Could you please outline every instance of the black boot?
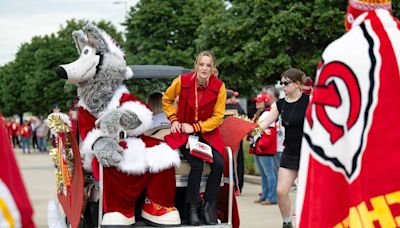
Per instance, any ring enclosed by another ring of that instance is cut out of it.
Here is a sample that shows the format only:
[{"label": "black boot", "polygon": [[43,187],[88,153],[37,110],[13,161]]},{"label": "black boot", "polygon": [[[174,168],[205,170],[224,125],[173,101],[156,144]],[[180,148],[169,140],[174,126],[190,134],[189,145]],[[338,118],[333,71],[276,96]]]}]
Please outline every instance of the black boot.
[{"label": "black boot", "polygon": [[215,200],[214,202],[204,202],[204,203],[201,209],[201,214],[204,219],[205,223],[208,225],[214,225],[218,224],[217,217],[217,208]]},{"label": "black boot", "polygon": [[201,224],[197,211],[197,209],[196,205],[192,204],[188,204],[187,207],[186,212],[187,210],[186,218],[187,224],[190,225],[197,226]]}]

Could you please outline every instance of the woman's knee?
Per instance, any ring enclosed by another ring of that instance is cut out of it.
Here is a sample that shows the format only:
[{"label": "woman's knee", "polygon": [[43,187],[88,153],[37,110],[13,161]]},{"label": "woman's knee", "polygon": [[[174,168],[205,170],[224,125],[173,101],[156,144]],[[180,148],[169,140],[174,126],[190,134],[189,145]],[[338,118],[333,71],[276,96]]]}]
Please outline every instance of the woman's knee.
[{"label": "woman's knee", "polygon": [[289,190],[286,186],[287,185],[279,185],[279,181],[278,183],[277,190],[276,189],[278,198],[283,198],[287,196],[288,196],[290,188]]}]

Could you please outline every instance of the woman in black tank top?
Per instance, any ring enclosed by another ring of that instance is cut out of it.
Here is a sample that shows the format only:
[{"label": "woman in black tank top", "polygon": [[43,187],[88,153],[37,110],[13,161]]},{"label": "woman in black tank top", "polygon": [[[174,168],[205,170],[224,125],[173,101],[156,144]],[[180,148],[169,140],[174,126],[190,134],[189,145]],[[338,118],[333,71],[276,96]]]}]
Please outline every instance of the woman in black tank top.
[{"label": "woman in black tank top", "polygon": [[281,84],[283,87],[286,97],[279,100],[271,106],[271,109],[262,127],[264,128],[268,127],[271,123],[277,120],[280,115],[281,119],[281,124],[285,129],[285,139],[284,144],[285,148],[282,154],[280,166],[278,174],[278,183],[277,188],[278,202],[283,220],[283,227],[292,227],[291,220],[290,206],[291,202],[289,196],[290,189],[298,175],[301,143],[303,134],[303,126],[305,115],[309,100],[309,95],[303,94],[302,91],[303,79],[306,75],[300,70],[292,68],[283,73],[281,76]]}]

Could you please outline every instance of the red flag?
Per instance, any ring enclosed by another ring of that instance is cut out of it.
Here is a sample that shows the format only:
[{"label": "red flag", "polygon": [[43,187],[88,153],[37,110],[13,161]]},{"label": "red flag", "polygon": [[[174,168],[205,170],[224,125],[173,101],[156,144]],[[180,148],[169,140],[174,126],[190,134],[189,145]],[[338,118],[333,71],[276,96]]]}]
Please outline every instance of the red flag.
[{"label": "red flag", "polygon": [[69,222],[73,228],[78,227],[81,219],[81,214],[83,209],[85,197],[84,196],[84,188],[83,171],[79,149],[78,143],[74,137],[75,134],[72,132],[65,133],[59,132],[57,136],[58,138],[58,146],[59,152],[64,151],[65,154],[66,147],[65,143],[60,143],[67,141],[69,142],[73,152],[73,163],[74,168],[73,177],[69,176],[67,165],[72,165],[72,164],[64,163],[63,157],[60,153],[59,160],[59,168],[64,165],[64,169],[61,168],[64,177],[67,190],[64,192],[57,192],[58,199],[66,215]]},{"label": "red flag", "polygon": [[250,131],[256,127],[257,127],[257,124],[253,122],[248,121],[235,117],[232,116],[225,118],[221,126],[219,127],[220,133],[225,145],[231,147],[232,151],[233,152],[237,152],[241,141]]},{"label": "red flag", "polygon": [[315,89],[307,110],[302,144],[297,201],[297,226],[302,227],[333,227],[337,228],[354,227],[400,227],[400,113],[399,109],[400,103],[399,95],[400,87],[400,24],[387,10],[372,11],[360,18],[365,21],[360,21],[346,34],[328,46],[323,55],[322,65],[319,69]]},{"label": "red flag", "polygon": [[0,190],[0,227],[19,227],[30,228],[35,227],[32,217],[33,217],[33,210],[24,186],[14,154],[10,144],[9,137],[5,128],[2,118],[0,118]]}]

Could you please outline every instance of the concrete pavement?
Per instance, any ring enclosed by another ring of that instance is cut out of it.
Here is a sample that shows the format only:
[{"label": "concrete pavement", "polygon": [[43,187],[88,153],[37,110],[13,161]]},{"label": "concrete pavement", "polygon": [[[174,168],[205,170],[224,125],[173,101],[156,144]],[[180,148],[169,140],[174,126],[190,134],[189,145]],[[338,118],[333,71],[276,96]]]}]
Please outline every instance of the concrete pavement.
[{"label": "concrete pavement", "polygon": [[[34,219],[38,228],[47,227],[47,211],[48,201],[54,199],[56,195],[54,167],[50,157],[48,154],[39,154],[37,151],[30,154],[23,155],[21,150],[16,149],[15,152],[30,199],[34,209]],[[254,203],[258,196],[258,194],[261,190],[261,186],[257,184],[245,182],[242,195],[237,198],[238,200],[241,223],[241,227],[248,228],[277,228],[281,227],[282,221],[278,206],[276,205],[263,206],[259,204]],[[294,190],[292,190],[291,195],[292,202],[294,202]],[[247,177],[246,179],[250,181]]]}]

